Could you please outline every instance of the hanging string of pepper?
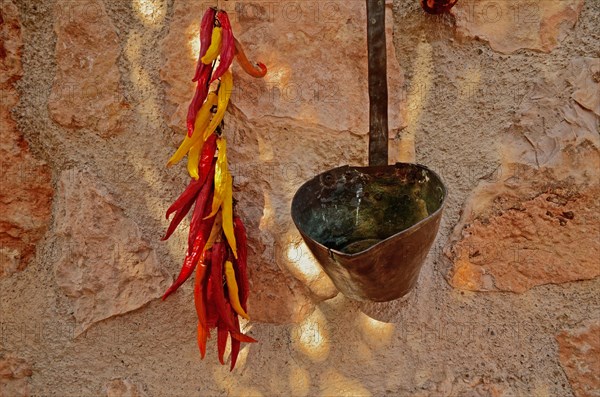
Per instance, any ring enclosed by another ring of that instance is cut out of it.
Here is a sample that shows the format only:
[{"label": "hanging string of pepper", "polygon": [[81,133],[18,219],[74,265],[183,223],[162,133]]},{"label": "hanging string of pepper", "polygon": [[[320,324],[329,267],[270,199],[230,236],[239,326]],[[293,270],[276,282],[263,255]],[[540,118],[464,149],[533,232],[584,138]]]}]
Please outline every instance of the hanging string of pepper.
[{"label": "hanging string of pepper", "polygon": [[187,187],[169,208],[166,213],[167,219],[174,214],[163,240],[167,240],[192,209],[188,239],[188,247],[181,270],[177,278],[164,294],[163,300],[178,289],[195,271],[194,290],[194,301],[198,319],[197,338],[201,359],[205,357],[207,340],[211,335],[211,330],[217,329],[218,360],[224,365],[224,355],[228,337],[231,342],[231,356],[230,371],[234,368],[242,342],[257,342],[241,332],[239,316],[249,320],[247,309],[249,286],[247,271],[247,239],[244,224],[233,210],[233,179],[228,168],[226,139],[222,134],[223,119],[232,93],[233,77],[230,68],[235,57],[243,70],[255,77],[264,77],[268,70],[263,63],[254,64],[248,60],[239,41],[235,39],[226,11],[210,8],[205,12],[200,25],[200,52],[193,81],[198,83],[188,110],[186,123],[187,133],[178,149],[168,161],[166,166],[172,166],[187,157],[187,170],[191,178]]}]

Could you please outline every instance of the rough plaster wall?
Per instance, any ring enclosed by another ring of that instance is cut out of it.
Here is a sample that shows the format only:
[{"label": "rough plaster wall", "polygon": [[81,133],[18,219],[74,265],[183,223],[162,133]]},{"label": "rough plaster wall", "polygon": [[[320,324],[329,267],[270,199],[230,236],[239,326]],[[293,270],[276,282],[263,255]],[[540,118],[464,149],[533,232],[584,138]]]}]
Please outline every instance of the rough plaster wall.
[{"label": "rough plaster wall", "polygon": [[[256,236],[251,246],[258,317],[281,324],[251,322],[246,329],[261,343],[244,348],[233,375],[217,363],[215,348],[200,362],[195,340],[194,313],[189,285],[164,303],[156,299],[169,276],[177,271],[183,250],[184,231],[167,244],[157,241],[166,226],[162,213],[186,183],[182,169],[165,170],[163,165],[181,133],[171,126],[172,106],[162,71],[166,60],[159,48],[176,22],[174,1],[95,1],[82,10],[78,1],[18,1],[13,9],[3,1],[3,20],[14,14],[21,25],[23,73],[12,73],[20,101],[11,114],[18,124],[10,132],[27,140],[29,154],[48,164],[55,193],[47,232],[37,244],[34,258],[0,277],[0,391],[6,396],[21,395],[266,395],[598,395],[598,279],[567,282],[557,277],[520,293],[484,291],[475,278],[459,283],[452,281],[458,262],[451,249],[462,241],[458,231],[497,209],[481,194],[482,184],[502,182],[515,164],[531,165],[507,156],[530,103],[540,97],[557,98],[556,107],[576,106],[569,97],[575,84],[565,85],[564,93],[538,88],[548,86],[540,77],[562,81],[575,58],[587,57],[598,63],[600,40],[600,2],[542,0],[536,3],[550,28],[525,23],[508,0],[492,3],[503,12],[500,31],[492,29],[497,13],[465,20],[464,10],[498,10],[488,1],[460,3],[452,16],[426,16],[416,2],[394,2],[394,50],[405,82],[405,126],[392,137],[392,157],[424,163],[441,173],[449,188],[447,207],[436,243],[424,266],[416,290],[404,300],[383,304],[356,303],[334,293],[324,279],[295,272],[289,261],[305,265],[307,253],[300,248],[288,260],[282,238],[296,238],[290,224],[287,200],[304,179],[336,165],[366,161],[365,131],[339,132],[291,119],[249,121],[238,108],[226,116],[235,135],[231,160],[239,169],[238,195],[244,216]],[[76,87],[99,86],[71,97],[59,70],[66,65],[77,68],[69,53],[55,48],[64,41],[88,56],[104,56],[107,63],[78,77]],[[96,112],[113,116],[114,124],[76,123],[72,114],[93,114],[84,102],[98,99]],[[268,162],[274,174],[265,177],[252,153],[265,146],[275,147],[281,160]],[[589,139],[592,159],[597,157],[598,121],[596,116]],[[64,269],[86,269],[86,265],[101,267],[92,280]],[[57,116],[58,108],[48,103],[70,103],[80,110]],[[512,201],[529,203],[523,188],[512,189]],[[156,14],[153,24],[141,17],[149,3]],[[283,164],[299,164],[299,174],[285,175]],[[563,114],[548,106],[543,113],[551,121]],[[537,197],[553,184],[531,185]],[[274,214],[265,222],[265,201],[270,201]],[[104,292],[101,283],[124,283]],[[598,212],[591,212],[589,223],[598,225]],[[505,32],[526,30],[518,39]],[[120,292],[134,289],[135,299]],[[599,265],[589,256],[588,269]],[[495,277],[493,262],[485,268]],[[587,94],[597,88],[592,78]],[[256,275],[262,271],[272,276],[262,279]],[[587,176],[595,184],[598,173]],[[7,43],[17,42],[12,32]],[[275,292],[269,296],[269,280]],[[584,207],[591,197],[583,195]],[[93,216],[109,217],[101,222]]]}]

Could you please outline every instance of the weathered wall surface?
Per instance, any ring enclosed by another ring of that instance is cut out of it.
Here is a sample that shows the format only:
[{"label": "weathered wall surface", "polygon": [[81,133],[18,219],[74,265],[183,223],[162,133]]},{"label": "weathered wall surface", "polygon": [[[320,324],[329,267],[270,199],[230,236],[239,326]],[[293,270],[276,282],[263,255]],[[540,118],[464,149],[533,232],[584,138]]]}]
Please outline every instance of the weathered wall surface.
[{"label": "weathered wall surface", "polygon": [[600,3],[593,0],[460,0],[450,15],[435,17],[424,14],[416,1],[388,2],[388,51],[391,161],[417,161],[439,171],[450,191],[440,233],[413,293],[401,301],[379,304],[353,302],[338,293],[304,247],[289,215],[290,198],[304,180],[340,164],[366,164],[368,122],[365,14],[363,1],[222,1],[248,54],[270,66],[265,80],[249,79],[234,65],[235,90],[225,125],[236,199],[250,234],[251,321],[244,328],[261,343],[243,348],[234,373],[218,364],[214,345],[203,363],[198,356],[191,286],[186,285],[164,303],[158,299],[179,268],[187,234],[181,229],[167,243],[159,241],[166,226],[164,211],[186,184],[184,168],[165,169],[164,164],[182,137],[185,111],[192,92],[191,77],[198,48],[196,29],[202,11],[217,2],[182,0],[4,0],[1,7],[0,50],[1,127],[0,160],[0,396],[57,395],[98,396],[273,395],[600,396],[599,326],[600,306],[600,136]]}]

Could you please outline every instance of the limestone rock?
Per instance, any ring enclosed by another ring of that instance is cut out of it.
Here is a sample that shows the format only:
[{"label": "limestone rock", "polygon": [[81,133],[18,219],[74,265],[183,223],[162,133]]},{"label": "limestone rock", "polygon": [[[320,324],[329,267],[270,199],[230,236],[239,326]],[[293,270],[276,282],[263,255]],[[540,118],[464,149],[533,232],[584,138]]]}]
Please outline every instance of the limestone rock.
[{"label": "limestone rock", "polygon": [[537,0],[524,2],[516,0],[501,1],[491,0],[472,1],[459,1],[451,11],[455,15],[458,34],[471,38],[476,38],[489,42],[491,48],[499,52],[508,54],[521,49],[527,49],[545,52],[550,52],[557,47],[560,41],[575,24],[583,7],[584,0]]},{"label": "limestone rock", "polygon": [[166,276],[159,265],[154,250],[142,239],[140,230],[136,223],[125,216],[123,211],[91,175],[77,170],[67,170],[61,174],[57,199],[55,229],[61,248],[61,254],[55,269],[55,277],[58,287],[72,300],[77,336],[95,322],[134,310],[159,297],[168,285]]},{"label": "limestone rock", "polygon": [[29,392],[28,378],[32,376],[32,370],[31,365],[24,360],[11,354],[9,354],[0,358],[0,396],[21,397],[26,397],[30,395]]},{"label": "limestone rock", "polygon": [[[537,285],[552,283],[561,283],[592,278],[600,276],[597,257],[600,257],[600,249],[597,238],[600,231],[598,223],[594,221],[600,210],[597,198],[600,193],[598,188],[590,189],[574,194],[568,188],[555,190],[526,201],[517,202],[517,207],[499,209],[498,215],[476,220],[466,226],[462,233],[463,238],[455,247],[456,256],[454,272],[451,281],[455,287],[473,290],[497,290],[517,292],[523,292]],[[580,248],[574,250],[574,245]]]},{"label": "limestone rock", "polygon": [[596,115],[600,116],[600,59],[584,58],[580,58],[573,61],[573,66],[577,72],[571,79],[571,84],[577,88],[571,96],[576,102],[584,108],[593,111]]},{"label": "limestone rock", "polygon": [[0,28],[0,89],[1,96],[0,109],[0,185],[0,277],[5,277],[25,267],[34,254],[36,244],[46,232],[50,216],[50,209],[53,192],[50,182],[50,171],[44,162],[33,157],[27,143],[12,117],[10,112],[19,101],[19,97],[14,85],[22,76],[21,52],[22,48],[21,27],[16,6],[11,1],[3,2],[0,11],[3,22]]},{"label": "limestone rock", "polygon": [[141,386],[127,379],[112,379],[105,387],[106,397],[146,397],[147,395]]},{"label": "limestone rock", "polygon": [[450,278],[451,284],[458,288],[479,291],[499,290],[504,291],[523,292],[537,285],[590,279],[600,276],[598,261],[600,254],[600,202],[596,199],[600,193],[600,184],[596,176],[600,165],[600,142],[597,128],[599,119],[596,114],[580,106],[578,102],[561,103],[560,93],[569,89],[587,99],[595,88],[587,86],[595,59],[580,58],[573,61],[571,66],[560,76],[545,76],[537,85],[530,99],[522,105],[517,121],[508,131],[502,146],[503,162],[501,176],[498,181],[480,184],[467,203],[461,220],[455,229],[452,246],[446,251],[454,263]]},{"label": "limestone rock", "polygon": [[[0,9],[2,17],[2,23],[0,33],[0,64],[3,73],[0,76],[0,80],[3,89],[12,89],[14,82],[22,77],[23,72],[21,60],[22,50],[23,45],[20,19],[18,9],[12,1],[4,1]],[[6,98],[2,96],[2,104],[14,105],[15,98]]]},{"label": "limestone rock", "polygon": [[575,329],[565,330],[556,336],[559,347],[559,360],[568,378],[574,393],[576,397],[589,397],[600,396],[600,323],[597,319],[588,322],[580,327]]},{"label": "limestone rock", "polygon": [[[266,115],[293,119],[302,123],[320,125],[334,131],[349,131],[360,134],[368,134],[368,80],[366,26],[366,8],[364,2],[335,1],[326,2],[283,2],[263,4],[251,1],[236,2],[236,23],[233,27],[246,47],[248,56],[266,64],[270,70],[264,79],[255,79],[247,75],[234,62],[235,89],[232,101],[251,121]],[[393,18],[390,2],[386,15],[389,110],[389,129],[394,130],[401,128],[405,123],[402,103],[404,78],[397,60],[392,40]]]},{"label": "limestone rock", "polygon": [[48,106],[50,115],[54,121],[63,126],[71,128],[89,128],[106,138],[120,131],[123,111],[126,107],[119,85],[119,72],[117,61],[121,50],[115,28],[105,9],[102,0],[85,0],[74,2],[56,2],[54,7],[56,42],[56,73]]},{"label": "limestone rock", "polygon": [[[230,4],[222,3],[230,15],[235,35],[244,44],[248,58],[265,63],[269,70],[265,78],[256,79],[246,75],[234,61],[234,90],[232,102],[251,121],[268,116],[296,120],[306,124],[316,124],[335,131],[350,131],[361,134],[368,133],[368,113],[366,15],[364,3],[336,1],[322,3],[316,2],[300,3],[291,1],[270,3],[242,1]],[[177,0],[174,4],[174,13],[168,34],[163,41],[162,48],[166,61],[160,75],[166,83],[166,111],[172,127],[184,129],[187,107],[193,95],[194,85],[192,81],[198,49],[198,22],[206,7],[206,3]],[[398,129],[403,126],[403,76],[396,58],[392,41],[393,22],[390,3],[387,16],[389,105],[390,129]]]}]

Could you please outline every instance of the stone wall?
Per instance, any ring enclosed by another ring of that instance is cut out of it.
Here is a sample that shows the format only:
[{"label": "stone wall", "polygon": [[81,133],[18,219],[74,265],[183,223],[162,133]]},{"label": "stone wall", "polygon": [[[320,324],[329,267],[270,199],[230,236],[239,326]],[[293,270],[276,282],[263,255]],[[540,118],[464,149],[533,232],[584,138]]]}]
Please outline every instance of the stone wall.
[{"label": "stone wall", "polygon": [[234,373],[219,365],[213,340],[206,360],[199,359],[191,286],[185,285],[164,303],[159,298],[179,269],[186,244],[185,226],[166,243],[159,240],[167,226],[163,212],[187,183],[183,167],[163,166],[182,137],[197,49],[197,26],[204,8],[218,3],[189,0],[4,0],[1,7],[0,50],[1,127],[0,158],[0,395],[154,396],[177,395],[274,395],[599,396],[600,238],[600,3],[593,0],[460,0],[449,16],[425,15],[416,0],[387,2],[390,161],[415,161],[430,166],[442,176],[449,191],[442,227],[413,293],[404,300],[381,304],[352,302],[337,292],[303,244],[290,218],[290,201],[298,186],[318,173],[343,164],[366,164],[368,121],[365,9],[363,1],[218,1],[231,15],[234,30],[251,57],[267,64],[270,72],[262,81],[248,77],[234,64],[235,91],[225,121],[236,200],[249,232],[251,297],[246,331],[261,342],[243,348]]}]

